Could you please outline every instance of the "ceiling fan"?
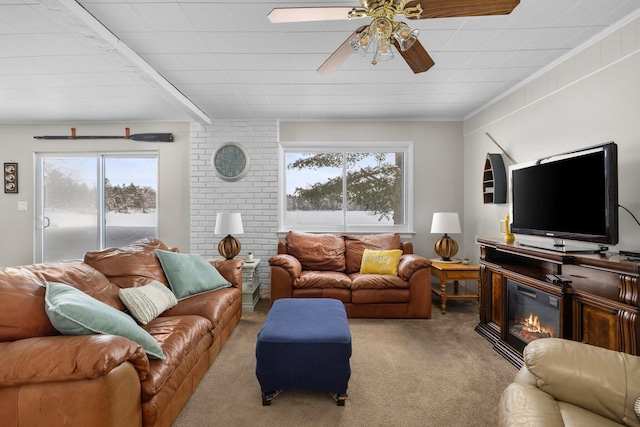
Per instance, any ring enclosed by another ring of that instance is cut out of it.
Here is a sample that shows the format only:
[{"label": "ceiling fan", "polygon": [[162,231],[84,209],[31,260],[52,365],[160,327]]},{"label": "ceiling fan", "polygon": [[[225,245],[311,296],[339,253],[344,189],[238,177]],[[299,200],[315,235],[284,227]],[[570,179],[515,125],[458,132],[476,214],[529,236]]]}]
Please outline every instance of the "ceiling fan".
[{"label": "ceiling fan", "polygon": [[521,0],[359,0],[362,7],[309,7],[275,8],[267,16],[272,23],[302,22],[332,20],[344,20],[368,17],[372,20],[370,24],[357,28],[317,70],[320,74],[328,74],[337,70],[352,53],[357,52],[364,56],[371,50],[373,54],[372,64],[393,58],[392,44],[397,50],[415,74],[429,70],[435,64],[418,39],[418,30],[410,28],[406,23],[393,20],[397,14],[413,20],[435,18],[497,15],[510,14]]}]

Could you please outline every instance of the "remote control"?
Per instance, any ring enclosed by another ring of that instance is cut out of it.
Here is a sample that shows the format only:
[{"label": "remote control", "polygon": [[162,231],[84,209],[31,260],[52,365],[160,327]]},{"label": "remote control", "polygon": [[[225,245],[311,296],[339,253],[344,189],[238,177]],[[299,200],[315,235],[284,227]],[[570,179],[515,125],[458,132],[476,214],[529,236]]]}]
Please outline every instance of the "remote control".
[{"label": "remote control", "polygon": [[563,283],[571,283],[572,281],[570,277],[562,275],[555,275],[555,276],[558,280],[559,281]]}]

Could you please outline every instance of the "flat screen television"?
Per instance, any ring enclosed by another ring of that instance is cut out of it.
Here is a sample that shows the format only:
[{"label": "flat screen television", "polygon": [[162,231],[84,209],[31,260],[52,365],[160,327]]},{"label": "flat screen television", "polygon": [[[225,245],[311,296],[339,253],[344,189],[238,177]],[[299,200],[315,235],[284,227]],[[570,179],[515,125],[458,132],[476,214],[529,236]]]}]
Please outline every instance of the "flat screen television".
[{"label": "flat screen television", "polygon": [[579,251],[580,247],[565,245],[564,240],[602,244],[618,244],[618,190],[617,167],[617,145],[612,142],[517,165],[510,166],[511,204],[511,231],[515,234],[519,234],[550,237],[555,240],[545,248],[563,251]]}]

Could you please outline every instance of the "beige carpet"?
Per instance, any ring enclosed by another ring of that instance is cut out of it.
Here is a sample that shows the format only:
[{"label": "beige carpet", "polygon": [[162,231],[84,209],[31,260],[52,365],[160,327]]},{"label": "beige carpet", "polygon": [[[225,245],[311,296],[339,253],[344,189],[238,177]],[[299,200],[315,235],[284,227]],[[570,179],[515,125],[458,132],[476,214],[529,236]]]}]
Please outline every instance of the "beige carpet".
[{"label": "beige carpet", "polygon": [[255,338],[268,312],[268,300],[261,300],[255,313],[243,313],[242,319],[216,360],[175,422],[173,427],[222,426],[351,426],[357,427],[392,426],[494,426],[499,396],[516,374],[517,369],[494,351],[489,342],[473,331],[478,322],[477,304],[467,301],[448,302],[447,314],[442,315],[438,307],[439,300],[434,299],[432,320],[349,319],[352,338],[351,378],[345,407],[338,407],[327,393],[305,391],[284,391],[273,400],[271,406],[263,407],[261,403],[261,390],[255,375]]}]

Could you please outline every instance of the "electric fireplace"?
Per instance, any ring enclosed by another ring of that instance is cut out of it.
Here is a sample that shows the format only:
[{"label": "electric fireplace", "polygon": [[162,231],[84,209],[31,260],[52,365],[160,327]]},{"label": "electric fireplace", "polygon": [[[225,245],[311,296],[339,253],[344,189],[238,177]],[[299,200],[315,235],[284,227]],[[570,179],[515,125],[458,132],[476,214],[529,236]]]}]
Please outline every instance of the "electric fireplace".
[{"label": "electric fireplace", "polygon": [[560,298],[542,290],[507,279],[507,343],[520,351],[530,342],[541,338],[560,337]]}]

